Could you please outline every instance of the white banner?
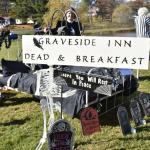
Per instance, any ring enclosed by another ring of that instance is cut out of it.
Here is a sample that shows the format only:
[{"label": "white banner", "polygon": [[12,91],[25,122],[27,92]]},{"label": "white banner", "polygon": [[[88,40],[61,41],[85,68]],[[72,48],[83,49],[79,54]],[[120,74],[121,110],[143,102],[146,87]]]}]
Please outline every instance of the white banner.
[{"label": "white banner", "polygon": [[23,49],[23,62],[26,63],[44,64],[53,65],[61,65],[84,66],[98,67],[119,68],[143,69],[148,69],[150,43],[150,39],[146,38],[126,37],[107,37],[85,36],[55,36],[43,35],[45,36],[39,35],[23,35],[22,43]]}]

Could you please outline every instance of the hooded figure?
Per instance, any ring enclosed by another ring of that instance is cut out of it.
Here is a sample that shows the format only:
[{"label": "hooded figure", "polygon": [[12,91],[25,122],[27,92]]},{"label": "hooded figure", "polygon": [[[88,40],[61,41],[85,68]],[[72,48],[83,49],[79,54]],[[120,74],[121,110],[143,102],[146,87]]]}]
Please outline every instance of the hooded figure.
[{"label": "hooded figure", "polygon": [[72,7],[69,8],[69,9],[65,11],[65,15],[63,19],[63,20],[57,22],[56,28],[51,30],[54,35],[67,35],[76,36],[80,36],[82,31],[82,25],[81,23],[77,21],[76,14],[75,16],[76,12],[75,9]]},{"label": "hooded figure", "polygon": [[148,9],[145,7],[141,7],[140,9],[139,7],[138,14],[138,15],[135,19],[136,32],[136,36],[139,37],[150,37],[150,18],[147,14],[149,13]]},{"label": "hooded figure", "polygon": [[146,7],[143,7],[139,8],[138,12],[138,16],[147,15],[149,12],[147,8]]}]

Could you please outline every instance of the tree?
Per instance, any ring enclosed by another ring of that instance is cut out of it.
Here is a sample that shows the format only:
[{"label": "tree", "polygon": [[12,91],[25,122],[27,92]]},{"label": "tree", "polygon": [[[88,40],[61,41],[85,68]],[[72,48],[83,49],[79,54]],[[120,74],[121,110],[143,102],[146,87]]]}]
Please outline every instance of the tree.
[{"label": "tree", "polygon": [[131,17],[133,13],[132,9],[127,5],[126,4],[122,4],[120,5],[114,10],[113,15],[113,21],[115,22],[127,24],[131,23]]},{"label": "tree", "polygon": [[[70,7],[71,3],[71,1],[69,0],[49,0],[49,1],[46,6],[47,10],[47,12],[45,13],[43,18],[44,24],[48,25],[49,23],[53,23],[54,26],[58,20],[62,19],[63,15],[61,12],[62,11],[57,11],[55,10],[60,10],[64,11]],[[51,20],[53,15],[54,15],[54,12],[56,12],[53,20]]]},{"label": "tree", "polygon": [[17,18],[20,18],[24,20],[25,21],[29,16],[33,14],[33,9],[32,8],[33,4],[31,0],[16,0],[15,5],[15,6],[16,7],[12,8],[15,13]]},{"label": "tree", "polygon": [[81,4],[80,5],[77,10],[80,20],[82,20],[82,24],[84,22],[88,22],[89,20],[88,16],[87,13],[88,15],[89,5],[89,0],[83,0]]},{"label": "tree", "polygon": [[46,7],[46,3],[47,5],[48,0],[44,0],[42,1],[35,1],[33,4],[33,11],[34,9],[33,13],[32,18],[37,21],[41,23],[42,23],[43,19],[43,16],[47,10]]},{"label": "tree", "polygon": [[82,3],[88,6],[89,4],[90,6],[91,1],[92,0],[82,0]]},{"label": "tree", "polygon": [[142,7],[144,2],[142,1],[144,0],[134,0],[136,1],[129,2],[129,6],[132,8],[133,12],[137,13],[136,12],[138,11],[139,7]]},{"label": "tree", "polygon": [[114,9],[116,5],[116,4],[115,0],[97,0],[96,2],[96,6],[100,9],[99,10],[98,14],[102,17],[102,20],[108,19],[107,18],[111,20],[112,18],[112,14]]},{"label": "tree", "polygon": [[0,0],[0,14],[3,16],[7,16],[8,15],[9,5],[9,0]]},{"label": "tree", "polygon": [[9,14],[14,17],[20,18],[24,20],[25,21],[26,21],[28,17],[32,17],[34,21],[35,20],[39,22],[42,22],[42,18],[46,10],[45,6],[48,1],[49,0],[10,0],[12,3]]}]

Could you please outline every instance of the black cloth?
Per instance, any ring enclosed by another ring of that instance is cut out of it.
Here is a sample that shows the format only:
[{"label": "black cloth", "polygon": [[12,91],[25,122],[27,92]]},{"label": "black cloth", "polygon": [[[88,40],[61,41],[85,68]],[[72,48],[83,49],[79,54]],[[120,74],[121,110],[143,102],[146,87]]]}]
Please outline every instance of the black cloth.
[{"label": "black cloth", "polygon": [[6,86],[9,78],[11,77],[10,81],[10,85],[9,85],[10,87],[15,89],[16,88],[20,91],[30,93],[28,94],[32,94],[34,95],[36,90],[36,86],[37,78],[36,74],[30,73],[20,73],[22,72],[14,74],[12,75],[14,76],[0,77],[0,85],[1,87]]},{"label": "black cloth", "polygon": [[85,91],[81,90],[77,90],[76,92],[77,93],[71,96],[66,98],[61,98],[63,99],[59,98],[54,98],[54,103],[59,103],[57,102],[61,103],[62,101],[62,108],[63,112],[67,113],[68,114],[74,118],[75,117],[79,114],[80,110],[85,106],[85,98],[86,94]]},{"label": "black cloth", "polygon": [[7,82],[10,77],[11,76],[6,77],[0,76],[0,87],[3,87],[7,85]]},{"label": "black cloth", "polygon": [[6,30],[5,32],[4,29],[1,33],[1,36],[4,40],[8,35],[9,37],[10,31],[11,30]]},{"label": "black cloth", "polygon": [[5,42],[5,46],[6,48],[10,48],[11,44],[10,31],[11,30],[2,30],[0,37],[0,49],[3,43],[4,42]]},{"label": "black cloth", "polygon": [[23,62],[19,61],[21,62],[17,61],[10,61],[3,59],[1,60],[3,75],[4,77],[9,76],[10,76],[19,72],[25,73],[29,73],[31,71],[30,67],[26,66]]},{"label": "black cloth", "polygon": [[[24,66],[22,66],[23,64],[19,62],[9,61],[3,60],[2,62],[4,70],[6,67],[7,73],[2,77],[0,77],[0,86],[4,86],[7,85],[7,82],[10,76],[13,74],[10,81],[10,87],[15,88],[16,88],[20,91],[29,93],[35,95],[36,88],[37,82],[37,74],[35,73],[31,73],[29,69]],[[113,82],[112,87],[113,89],[114,87],[118,90],[123,89],[123,82],[121,74],[119,70],[120,69],[102,68],[83,67],[77,66],[61,66],[63,70],[71,73],[76,72],[83,74],[87,74],[92,68],[91,74],[95,74],[100,75],[111,77],[113,78]],[[53,98],[56,100],[53,102],[58,102],[56,101],[62,102],[63,111],[69,114],[73,117],[75,117],[85,105],[85,100],[86,94],[84,90],[81,90],[77,89],[76,94],[73,95],[62,100],[61,98]],[[123,77],[125,78],[124,87],[125,91],[127,91],[131,86],[130,91],[130,93],[128,92],[126,93],[130,94],[133,92],[137,90],[138,84],[137,80],[133,75],[131,76],[127,75]],[[89,100],[92,101],[96,99],[97,94],[92,92],[89,92]],[[68,90],[73,88],[68,87],[67,91]],[[22,69],[25,67],[26,70]],[[105,95],[101,95],[99,96],[103,96]],[[16,66],[21,66],[19,67]],[[130,81],[131,78],[131,83]]]},{"label": "black cloth", "polygon": [[9,39],[11,40],[15,40],[18,39],[18,34],[12,33],[9,35]]},{"label": "black cloth", "polygon": [[33,27],[34,29],[41,28],[41,25],[39,23],[35,23]]},{"label": "black cloth", "polygon": [[[73,117],[75,117],[85,105],[85,100],[86,94],[84,90],[80,90],[78,88],[76,94],[73,95],[69,97],[61,99],[62,98],[54,98],[54,102],[60,101],[59,102],[63,101],[62,102],[62,105],[63,111],[72,116]],[[18,88],[19,91],[21,91],[29,93],[34,95],[36,90],[37,80],[37,75],[32,73],[17,73],[13,75],[10,81],[10,87],[14,88]],[[125,91],[127,91],[130,86],[130,93],[128,91],[128,94],[131,94],[132,92],[136,91],[138,86],[137,80],[133,75],[130,83],[130,76],[126,76],[125,79]],[[70,68],[70,72],[71,72],[79,70],[83,73],[85,71],[86,73],[88,69],[86,67],[72,67],[74,68]],[[9,77],[0,77],[0,85],[7,85],[7,80],[8,82]],[[96,99],[96,93],[90,92],[89,93],[89,100],[92,101]],[[116,83],[113,85],[112,86],[116,85],[117,86],[117,90],[123,89],[122,88],[122,83],[119,84],[119,82],[116,84]],[[102,68],[105,70],[101,71],[101,72],[105,73],[107,72],[105,69],[107,68]],[[100,95],[103,96],[105,95]],[[82,68],[82,70],[80,69]],[[69,87],[68,89],[70,89]]]},{"label": "black cloth", "polygon": [[[81,35],[80,30],[82,31],[82,25],[79,21],[79,23],[75,21],[74,21],[70,23],[64,20],[62,21],[58,21],[56,27],[57,28],[51,29],[53,35],[63,35],[61,34],[65,35],[80,36]],[[59,29],[62,28],[62,32],[60,29],[59,31]],[[64,28],[61,27],[66,27]]]},{"label": "black cloth", "polygon": [[44,64],[36,64],[34,69],[36,69],[34,71],[42,69],[48,69],[50,67],[48,65]]}]

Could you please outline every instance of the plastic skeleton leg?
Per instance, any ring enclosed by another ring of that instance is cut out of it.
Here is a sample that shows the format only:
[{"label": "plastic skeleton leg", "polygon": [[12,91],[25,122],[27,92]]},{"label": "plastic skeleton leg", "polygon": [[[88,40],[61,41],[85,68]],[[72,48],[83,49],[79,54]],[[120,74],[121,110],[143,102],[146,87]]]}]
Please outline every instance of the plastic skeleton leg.
[{"label": "plastic skeleton leg", "polygon": [[[60,112],[61,112],[61,105],[60,107],[58,106],[54,106],[53,99],[51,96],[51,95],[48,97],[47,98],[48,109],[49,115],[49,119],[48,126],[48,130],[50,130],[51,126],[54,122],[55,121],[54,112],[54,108],[58,109],[56,110]],[[62,114],[62,118],[65,118],[63,116]]]},{"label": "plastic skeleton leg", "polygon": [[41,138],[39,143],[35,150],[40,150],[45,142],[46,142],[47,137],[47,133],[46,122],[46,112],[48,105],[47,107],[47,103],[46,99],[41,99],[40,104],[41,104],[41,108],[43,113],[43,124],[44,122],[43,129],[43,134],[42,138]]},{"label": "plastic skeleton leg", "polygon": [[40,101],[43,114],[44,127],[43,128],[43,134],[42,138],[41,138],[39,143],[37,147],[36,146],[36,150],[41,150],[42,147],[45,142],[46,142],[47,138],[47,126],[46,122],[47,124],[46,119],[46,111],[48,108],[49,118],[48,125],[48,129],[49,131],[51,126],[54,122],[54,116],[53,105],[54,107],[53,99],[50,94],[48,98],[47,96],[46,99],[43,99]]},{"label": "plastic skeleton leg", "polygon": [[54,122],[54,114],[53,107],[54,103],[53,102],[53,97],[52,99],[51,94],[48,98],[47,96],[47,102],[49,115],[50,116],[49,118],[48,127],[48,131],[51,127],[51,126]]}]

